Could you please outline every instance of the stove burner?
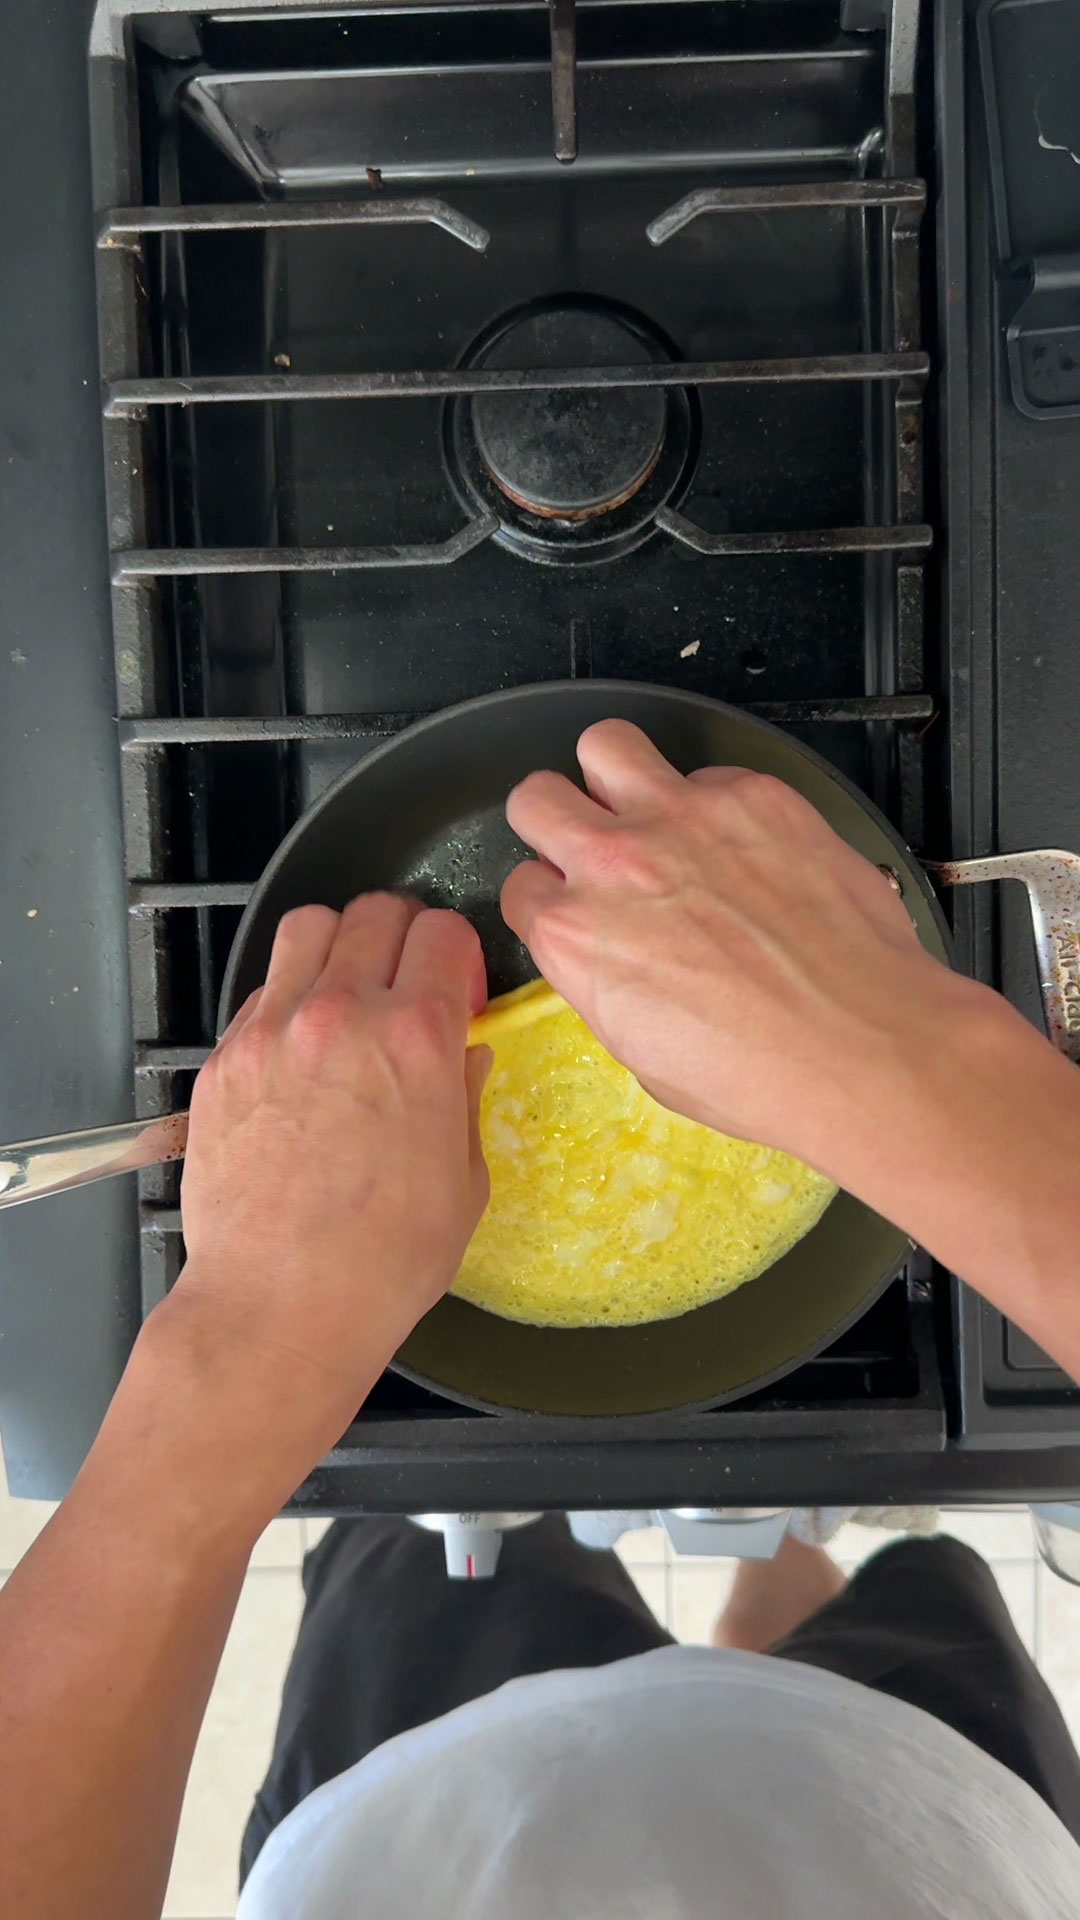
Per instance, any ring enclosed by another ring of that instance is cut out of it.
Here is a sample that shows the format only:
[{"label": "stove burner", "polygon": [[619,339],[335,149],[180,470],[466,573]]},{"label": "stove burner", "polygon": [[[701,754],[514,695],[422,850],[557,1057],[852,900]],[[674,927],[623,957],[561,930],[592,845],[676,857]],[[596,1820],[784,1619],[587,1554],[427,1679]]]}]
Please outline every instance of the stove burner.
[{"label": "stove burner", "polygon": [[[480,394],[472,400],[472,427],[485,469],[513,503],[541,516],[585,519],[611,511],[633,497],[656,467],[662,449],[666,423],[665,394],[660,388]],[[535,311],[512,323],[483,358],[487,368],[628,365],[648,364],[652,357],[646,345],[620,315],[580,305]]]},{"label": "stove burner", "polygon": [[[698,439],[697,399],[684,388],[645,387],[486,392],[450,400],[444,418],[444,437],[452,482],[469,511],[495,512],[501,523],[495,540],[526,557],[552,563],[601,560],[625,553],[649,538],[657,508],[685,489]],[[669,341],[640,314],[611,302],[568,296],[515,309],[488,329],[465,354],[464,365],[482,369],[645,366],[670,362],[677,356]]]}]

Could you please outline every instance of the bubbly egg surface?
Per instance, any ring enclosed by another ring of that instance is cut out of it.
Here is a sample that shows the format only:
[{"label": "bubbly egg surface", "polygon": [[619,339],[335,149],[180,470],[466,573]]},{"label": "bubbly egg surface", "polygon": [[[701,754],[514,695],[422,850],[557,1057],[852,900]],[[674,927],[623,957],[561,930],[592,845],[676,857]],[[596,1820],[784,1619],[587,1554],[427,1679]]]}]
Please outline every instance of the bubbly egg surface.
[{"label": "bubbly egg surface", "polygon": [[827,1180],[787,1154],[724,1136],[662,1108],[615,1062],[573,1011],[558,1001],[557,1010],[522,1024],[494,1021],[484,1035],[496,1057],[482,1100],[481,1125],[492,1195],[452,1291],[496,1315],[530,1324],[563,1327],[627,1326],[677,1316],[734,1290],[768,1268],[818,1221],[837,1189]]}]

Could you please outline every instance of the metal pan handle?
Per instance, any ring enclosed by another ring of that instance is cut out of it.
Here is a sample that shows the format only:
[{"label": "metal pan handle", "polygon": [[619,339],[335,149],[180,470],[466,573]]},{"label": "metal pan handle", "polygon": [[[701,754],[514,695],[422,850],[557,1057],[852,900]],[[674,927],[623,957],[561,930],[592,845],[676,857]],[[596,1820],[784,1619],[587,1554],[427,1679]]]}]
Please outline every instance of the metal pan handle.
[{"label": "metal pan handle", "polygon": [[186,1111],[167,1116],[68,1133],[0,1148],[0,1209],[101,1179],[183,1157],[189,1124]]},{"label": "metal pan handle", "polygon": [[974,885],[985,881],[1014,880],[1022,882],[1027,889],[1037,956],[1041,993],[1048,1035],[1053,1044],[1075,1064],[1080,1065],[1080,854],[1047,848],[1012,854],[1002,854],[953,862],[924,863],[928,874],[941,885]]}]

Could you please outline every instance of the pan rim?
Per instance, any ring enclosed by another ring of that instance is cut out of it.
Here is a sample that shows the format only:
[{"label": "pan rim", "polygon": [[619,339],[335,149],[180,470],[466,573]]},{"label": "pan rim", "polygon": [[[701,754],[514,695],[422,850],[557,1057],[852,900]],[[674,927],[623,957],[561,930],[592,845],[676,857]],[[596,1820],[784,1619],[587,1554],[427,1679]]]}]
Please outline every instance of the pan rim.
[{"label": "pan rim", "polygon": [[[681,1399],[642,1409],[627,1408],[615,1413],[579,1410],[571,1412],[523,1406],[519,1402],[486,1400],[460,1389],[451,1389],[394,1355],[390,1363],[394,1371],[434,1395],[482,1413],[500,1416],[517,1414],[537,1422],[563,1423],[577,1421],[609,1425],[620,1421],[669,1423],[673,1414],[693,1416],[746,1400],[749,1395],[766,1389],[815,1359],[861,1319],[898,1277],[916,1245],[908,1236],[902,1236],[904,1242],[877,1282],[851,1310],[834,1323],[818,1342],[767,1372],[722,1392],[693,1401]],[[605,1328],[579,1329],[578,1331],[604,1333]],[[673,1318],[689,1319],[689,1314]]]}]

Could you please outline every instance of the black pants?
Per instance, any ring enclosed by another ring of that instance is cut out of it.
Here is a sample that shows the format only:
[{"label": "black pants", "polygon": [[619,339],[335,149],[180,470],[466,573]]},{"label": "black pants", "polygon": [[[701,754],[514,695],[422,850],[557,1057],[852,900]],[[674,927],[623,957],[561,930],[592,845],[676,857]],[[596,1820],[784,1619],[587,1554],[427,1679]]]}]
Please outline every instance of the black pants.
[{"label": "black pants", "polygon": [[[286,1681],[272,1760],[244,1834],[241,1884],[270,1832],[306,1795],[390,1738],[528,1673],[605,1664],[671,1644],[614,1554],[580,1547],[560,1514],[506,1535],[495,1578],[470,1584],[446,1579],[441,1538],[396,1517],[337,1521],[304,1562],[305,1609]],[[856,1573],[846,1590],[771,1651],[773,1655],[822,1667],[912,1703],[952,1726],[1031,1784],[1080,1841],[1080,1760],[1054,1700],[1019,1640],[988,1566],[967,1546],[942,1538],[898,1541],[879,1552]]]}]

